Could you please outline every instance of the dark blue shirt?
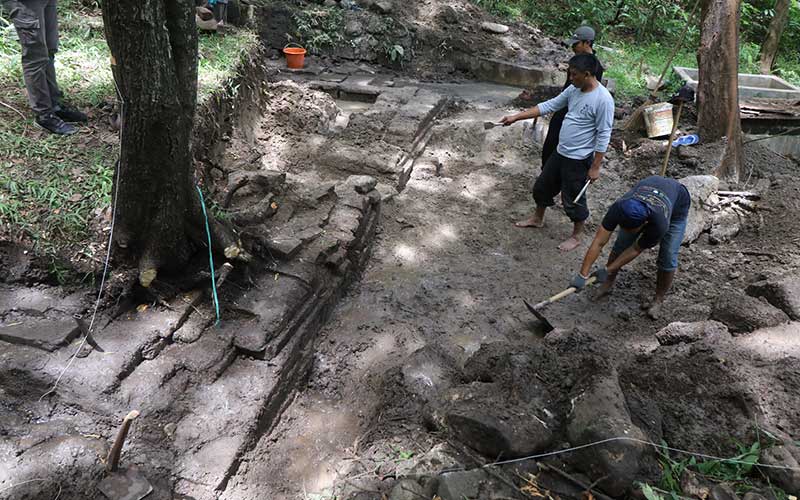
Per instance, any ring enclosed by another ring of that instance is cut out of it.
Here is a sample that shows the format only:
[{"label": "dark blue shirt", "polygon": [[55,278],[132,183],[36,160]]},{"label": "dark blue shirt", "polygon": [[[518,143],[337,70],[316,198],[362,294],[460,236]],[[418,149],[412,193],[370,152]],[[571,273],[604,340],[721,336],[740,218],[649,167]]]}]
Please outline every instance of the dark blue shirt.
[{"label": "dark blue shirt", "polygon": [[671,221],[678,221],[688,218],[689,209],[691,204],[691,197],[686,187],[674,180],[658,176],[651,176],[640,181],[632,189],[613,204],[607,212],[602,222],[602,226],[609,231],[614,231],[624,217],[621,206],[621,201],[633,198],[640,200],[647,206],[649,214],[641,231],[638,241],[639,248],[646,249],[656,246],[667,232]]}]

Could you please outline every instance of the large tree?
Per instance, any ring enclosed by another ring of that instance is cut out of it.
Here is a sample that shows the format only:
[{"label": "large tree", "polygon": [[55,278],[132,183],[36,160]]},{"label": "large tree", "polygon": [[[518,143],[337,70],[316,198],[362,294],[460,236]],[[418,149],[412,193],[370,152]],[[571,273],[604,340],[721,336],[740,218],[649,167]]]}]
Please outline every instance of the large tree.
[{"label": "large tree", "polygon": [[718,176],[737,181],[741,172],[742,156],[741,122],[738,100],[738,66],[739,42],[740,0],[701,0],[701,39],[697,54],[699,71],[697,99],[699,135],[704,142],[712,142],[727,137],[724,153],[716,172]]},{"label": "large tree", "polygon": [[770,73],[777,53],[780,40],[789,18],[790,0],[776,0],[774,11],[774,15],[769,26],[766,37],[761,48],[760,61],[760,69],[761,73],[766,74]]},{"label": "large tree", "polygon": [[[103,2],[103,15],[107,41],[111,51],[115,77],[122,99],[122,125],[118,191],[114,194],[117,211],[115,243],[130,250],[138,260],[140,284],[148,287],[159,270],[171,271],[180,268],[198,248],[207,247],[204,216],[194,184],[191,139],[197,95],[197,51],[198,43],[194,0],[109,0]],[[211,218],[212,247],[230,259],[243,255],[234,233]]]}]

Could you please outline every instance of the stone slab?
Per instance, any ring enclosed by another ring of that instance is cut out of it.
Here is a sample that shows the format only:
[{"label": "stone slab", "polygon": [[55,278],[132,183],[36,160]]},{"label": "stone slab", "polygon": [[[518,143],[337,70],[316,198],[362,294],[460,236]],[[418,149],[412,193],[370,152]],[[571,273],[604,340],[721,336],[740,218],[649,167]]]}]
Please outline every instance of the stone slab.
[{"label": "stone slab", "polygon": [[556,68],[540,68],[515,64],[500,60],[488,58],[477,57],[473,54],[467,53],[455,54],[455,64],[458,69],[469,71],[479,80],[526,88],[539,85],[559,85],[563,79],[563,73]]},{"label": "stone slab", "polygon": [[77,322],[73,318],[57,320],[27,320],[20,323],[8,325],[0,327],[0,340],[14,344],[26,345],[52,352],[72,341],[80,332]]},{"label": "stone slab", "polygon": [[80,311],[82,297],[77,294],[65,296],[57,289],[45,286],[13,288],[5,286],[0,286],[0,315],[9,311],[20,311],[27,314],[40,316],[51,310],[56,310],[71,314]]},{"label": "stone slab", "polygon": [[230,306],[250,317],[243,316],[239,319],[225,321],[222,326],[222,330],[233,332],[235,346],[250,353],[263,353],[269,343],[285,326],[307,298],[310,292],[304,284],[296,279],[286,276],[269,274],[261,277],[257,283],[259,288],[255,288],[245,293]]}]

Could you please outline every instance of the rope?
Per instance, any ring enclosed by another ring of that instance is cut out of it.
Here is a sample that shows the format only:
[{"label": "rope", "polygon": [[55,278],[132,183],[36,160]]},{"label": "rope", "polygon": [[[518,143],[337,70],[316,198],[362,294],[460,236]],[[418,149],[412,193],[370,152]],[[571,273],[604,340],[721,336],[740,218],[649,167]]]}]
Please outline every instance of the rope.
[{"label": "rope", "polygon": [[202,191],[200,187],[196,186],[199,197],[205,222],[205,226],[208,242],[209,259],[211,278],[211,285],[216,316],[216,321],[215,326],[218,326],[220,322],[220,316],[218,295],[217,291],[215,275],[210,229],[209,226],[209,221]]},{"label": "rope", "polygon": [[[118,158],[115,168],[115,176],[116,178],[113,199],[111,223],[107,246],[107,251],[100,285],[94,307],[90,323],[80,344],[66,366],[61,372],[53,385],[47,392],[40,396],[39,401],[50,394],[54,393],[63,377],[70,368],[90,336],[94,325],[108,274],[109,264],[112,251],[112,246],[117,209],[118,193],[121,175],[121,163]],[[120,91],[115,78],[112,77],[117,94],[120,101],[120,114],[121,120],[119,136],[120,149],[123,141],[125,101]]]},{"label": "rope", "polygon": [[752,465],[765,468],[800,472],[800,467],[791,467],[778,465],[758,464],[734,458],[726,458],[705,454],[683,450],[645,440],[629,437],[613,437],[610,438],[573,447],[555,451],[514,459],[490,463],[483,466],[484,468],[494,466],[514,463],[543,458],[564,454],[612,442],[622,441],[626,441],[649,445],[665,450],[706,459],[736,464]]}]

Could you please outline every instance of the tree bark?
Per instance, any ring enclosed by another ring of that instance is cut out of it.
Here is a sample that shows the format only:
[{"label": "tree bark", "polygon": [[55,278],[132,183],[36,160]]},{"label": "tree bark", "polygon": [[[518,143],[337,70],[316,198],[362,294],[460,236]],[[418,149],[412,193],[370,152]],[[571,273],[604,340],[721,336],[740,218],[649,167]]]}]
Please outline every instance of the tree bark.
[{"label": "tree bark", "polygon": [[770,74],[779,47],[780,39],[787,24],[789,16],[790,4],[790,0],[776,0],[774,15],[768,28],[767,35],[761,48],[760,61],[760,71],[764,74]]},{"label": "tree bark", "polygon": [[[139,278],[142,286],[149,286],[159,269],[176,270],[185,264],[198,246],[207,247],[205,224],[193,178],[191,139],[197,92],[197,34],[193,0],[114,0],[103,2],[103,15],[107,41],[111,51],[114,72],[122,99],[122,125],[118,191],[115,195],[116,213],[115,243],[132,251],[139,260]],[[211,220],[213,248],[217,251],[235,254],[238,244],[231,231]]]},{"label": "tree bark", "polygon": [[742,163],[742,149],[741,126],[738,101],[738,68],[740,0],[703,0],[701,14],[701,37],[697,55],[699,74],[697,97],[698,111],[698,132],[704,143],[714,142],[726,137],[727,139],[724,152],[716,172],[716,176],[738,181]]}]

